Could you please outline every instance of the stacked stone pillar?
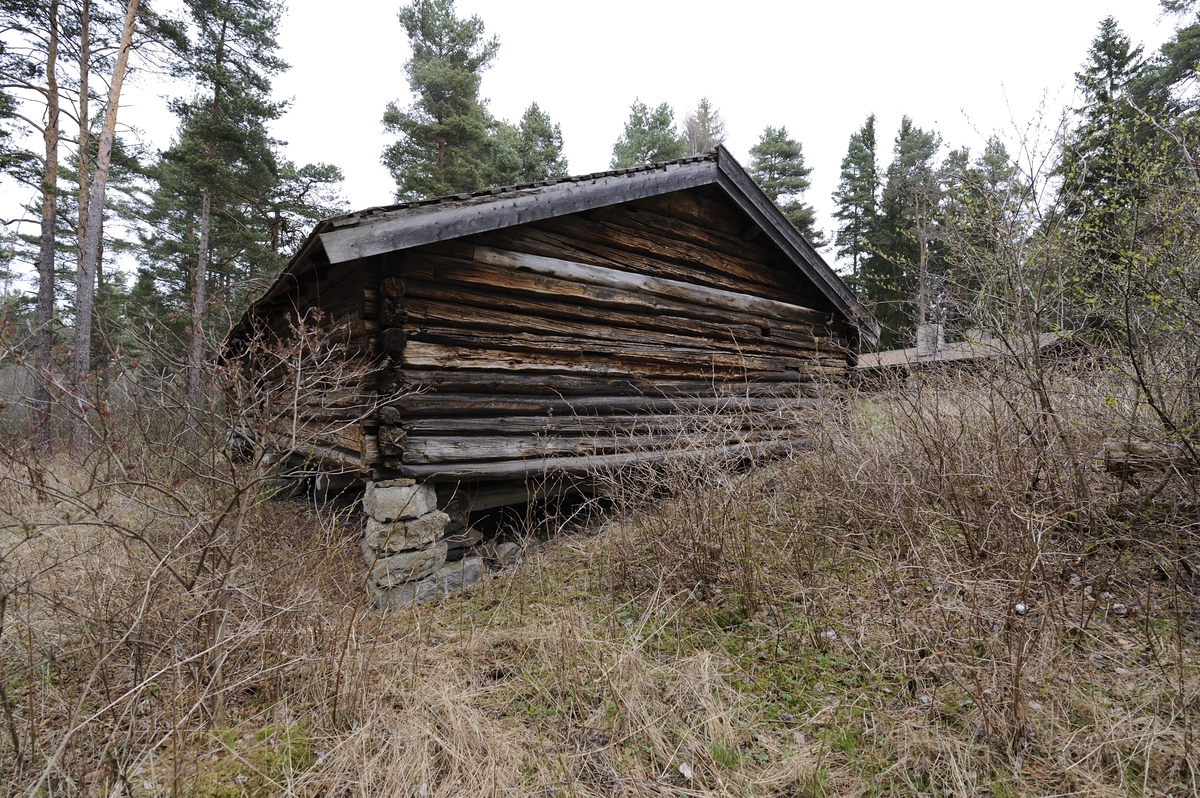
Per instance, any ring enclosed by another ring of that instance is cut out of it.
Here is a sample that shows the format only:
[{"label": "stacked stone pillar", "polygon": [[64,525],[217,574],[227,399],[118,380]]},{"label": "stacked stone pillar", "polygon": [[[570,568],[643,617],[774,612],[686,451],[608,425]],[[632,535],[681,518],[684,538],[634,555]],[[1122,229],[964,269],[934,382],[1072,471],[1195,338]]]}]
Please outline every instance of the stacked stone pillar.
[{"label": "stacked stone pillar", "polygon": [[368,588],[379,607],[390,607],[426,600],[460,589],[480,580],[483,575],[483,560],[477,556],[468,556],[447,564],[448,543],[445,536],[451,517],[438,509],[436,493],[432,484],[417,484],[411,478],[368,482],[363,500],[363,508],[367,516],[366,528],[363,540],[363,554],[369,569]]}]

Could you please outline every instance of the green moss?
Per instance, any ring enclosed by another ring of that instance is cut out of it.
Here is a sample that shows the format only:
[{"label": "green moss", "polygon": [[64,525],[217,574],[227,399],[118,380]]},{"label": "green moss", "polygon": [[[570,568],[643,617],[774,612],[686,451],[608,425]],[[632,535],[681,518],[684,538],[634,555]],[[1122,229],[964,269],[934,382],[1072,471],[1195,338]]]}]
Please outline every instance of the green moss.
[{"label": "green moss", "polygon": [[312,767],[315,761],[315,754],[302,724],[269,725],[254,732],[239,727],[218,729],[213,734],[221,748],[222,755],[214,767],[203,774],[195,786],[195,795],[204,798],[255,798],[277,794],[299,774]]}]

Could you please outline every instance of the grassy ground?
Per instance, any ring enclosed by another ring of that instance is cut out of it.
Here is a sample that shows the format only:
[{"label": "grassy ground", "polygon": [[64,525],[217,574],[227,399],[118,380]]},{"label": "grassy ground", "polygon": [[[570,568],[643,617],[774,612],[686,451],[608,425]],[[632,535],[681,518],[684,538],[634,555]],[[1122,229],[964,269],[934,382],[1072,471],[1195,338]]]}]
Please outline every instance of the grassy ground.
[{"label": "grassy ground", "polygon": [[[540,534],[527,536],[523,561],[465,593],[381,614],[364,604],[354,522],[283,503],[254,505],[240,547],[226,549],[221,587],[182,587],[140,540],[64,516],[63,506],[28,494],[7,497],[29,522],[4,564],[11,585],[1,638],[7,715],[0,756],[5,794],[170,795],[565,795],[1196,795],[1200,674],[1200,580],[1196,509],[1183,482],[1135,505],[1114,500],[1123,488],[1089,469],[1097,510],[1086,524],[1077,504],[1046,500],[1012,464],[1026,457],[977,417],[969,441],[940,431],[913,438],[892,410],[864,403],[832,426],[814,452],[738,474],[703,468],[657,476],[655,501],[641,501],[647,483],[615,487],[616,502],[583,523],[542,516]],[[161,517],[137,528],[152,537]]]}]

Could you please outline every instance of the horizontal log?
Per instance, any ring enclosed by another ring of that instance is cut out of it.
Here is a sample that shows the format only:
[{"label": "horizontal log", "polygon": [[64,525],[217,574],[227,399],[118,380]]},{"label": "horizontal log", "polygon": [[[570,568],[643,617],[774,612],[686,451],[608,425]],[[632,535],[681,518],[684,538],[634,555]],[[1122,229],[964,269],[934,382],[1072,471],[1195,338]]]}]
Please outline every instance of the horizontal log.
[{"label": "horizontal log", "polygon": [[714,430],[707,432],[637,435],[566,437],[509,437],[463,436],[409,437],[400,461],[407,465],[423,465],[461,461],[480,462],[491,460],[511,460],[549,457],[580,456],[624,452],[651,452],[667,449],[683,449],[700,450],[741,443],[752,443],[774,440],[777,436],[765,431]]},{"label": "horizontal log", "polygon": [[[410,336],[400,358],[403,368],[443,368],[505,370],[524,372],[544,372],[706,378],[715,375],[729,379],[759,372],[793,371],[797,374],[841,375],[846,371],[845,361],[816,357],[808,359],[737,355],[676,347],[639,347],[629,344],[587,341],[584,345],[573,339],[539,336],[437,336],[443,343],[415,340]],[[483,346],[506,347],[488,349]]]},{"label": "horizontal log", "polygon": [[711,429],[776,429],[796,423],[798,412],[818,406],[816,400],[794,400],[771,411],[743,412],[737,405],[727,413],[679,414],[672,413],[608,415],[534,416],[419,418],[402,420],[399,427],[408,438],[435,435],[489,435],[493,436],[552,435],[562,436],[600,434],[700,434]]},{"label": "horizontal log", "polygon": [[772,373],[755,375],[753,380],[717,381],[709,378],[686,380],[651,379],[644,375],[621,377],[545,373],[525,374],[517,372],[472,370],[462,371],[435,369],[431,370],[397,370],[391,375],[398,389],[449,393],[541,395],[554,396],[646,396],[654,398],[685,396],[729,396],[736,397],[771,396],[791,397],[811,395],[811,384],[799,381],[795,373]]},{"label": "horizontal log", "polygon": [[[829,348],[837,348],[846,338],[846,325],[832,314],[809,310],[802,321],[769,318],[756,313],[743,313],[700,303],[580,282],[570,278],[562,278],[463,260],[456,257],[425,250],[408,255],[409,275],[426,282],[421,286],[405,280],[409,294],[425,296],[428,284],[455,283],[474,285],[492,293],[490,305],[506,301],[506,292],[533,294],[562,303],[630,311],[648,316],[657,315],[687,318],[722,325],[730,324],[752,326],[774,335],[779,331],[794,333],[798,339],[815,336]],[[428,295],[433,299],[447,294],[437,292]]]},{"label": "horizontal log", "polygon": [[800,400],[779,398],[695,397],[654,398],[643,396],[587,397],[560,398],[523,396],[413,394],[393,400],[379,410],[380,421],[399,424],[404,419],[413,417],[503,415],[573,415],[635,413],[706,412],[750,412],[783,409],[793,406]]},{"label": "horizontal log", "polygon": [[749,294],[782,301],[796,301],[796,290],[786,290],[762,280],[750,280],[712,269],[701,264],[668,259],[616,246],[615,242],[596,234],[582,238],[571,235],[571,230],[561,226],[560,221],[549,226],[525,226],[496,232],[475,239],[477,244],[503,250],[556,258],[656,277],[679,280],[691,284]]},{"label": "horizontal log", "polygon": [[524,270],[551,277],[638,293],[654,297],[664,297],[751,315],[807,323],[819,322],[825,319],[826,315],[809,308],[747,294],[699,286],[682,281],[652,277],[570,261],[476,246],[473,255],[473,260],[480,263]]},{"label": "horizontal log", "polygon": [[[764,336],[761,329],[735,336],[727,330],[709,326],[695,334],[685,334],[679,330],[667,331],[636,326],[637,319],[629,319],[630,327],[599,323],[594,320],[559,319],[525,311],[521,313],[452,302],[434,302],[410,297],[405,304],[406,332],[432,340],[437,330],[456,328],[467,331],[467,336],[484,331],[525,334],[537,333],[553,336],[568,336],[581,341],[581,346],[585,346],[588,339],[615,342],[619,341],[643,346],[666,347],[672,346],[787,357],[820,349],[813,335],[802,341],[787,340],[783,337]],[[581,308],[580,316],[586,316],[587,308]]]},{"label": "horizontal log", "polygon": [[[576,216],[543,222],[541,226],[591,243],[649,257],[659,262],[677,262],[693,271],[698,266],[752,285],[759,285],[766,289],[793,290],[797,282],[785,286],[771,279],[779,276],[764,265],[731,253],[715,251],[692,241],[685,235],[664,236],[663,231],[651,228],[646,221],[637,219],[637,213],[615,208],[602,210],[600,220],[595,221]],[[682,223],[675,228],[680,234],[689,226]]]},{"label": "horizontal log", "polygon": [[713,460],[778,456],[809,446],[806,438],[730,445],[697,451],[696,449],[668,450],[571,457],[536,458],[525,460],[489,462],[461,462],[449,464],[401,465],[398,470],[405,476],[420,479],[438,478],[447,479],[489,479],[532,478],[542,475],[565,474],[591,475],[614,469],[638,465],[649,465],[675,459]]},{"label": "horizontal log", "polygon": [[368,465],[364,463],[359,453],[328,446],[308,444],[280,453],[288,466],[287,471],[293,474],[298,471],[309,472],[328,470],[330,467],[356,473],[366,470]]},{"label": "horizontal log", "polygon": [[619,225],[668,242],[679,240],[717,256],[724,255],[754,270],[755,275],[750,278],[753,282],[763,282],[781,287],[796,283],[794,270],[786,273],[773,264],[779,259],[777,253],[755,242],[749,241],[738,235],[731,235],[701,224],[696,224],[672,215],[661,213],[644,205],[636,206],[616,206],[601,219],[608,224]]},{"label": "horizontal log", "polygon": [[1142,440],[1116,439],[1104,439],[1102,455],[1105,470],[1125,480],[1131,480],[1141,473],[1150,472],[1163,472],[1171,470],[1183,473],[1195,473],[1200,471],[1200,466],[1193,455],[1181,444],[1161,444]]},{"label": "horizontal log", "polygon": [[781,347],[792,345],[811,348],[816,342],[830,348],[838,348],[829,329],[815,325],[801,325],[775,320],[755,319],[753,323],[727,315],[719,321],[692,318],[674,313],[646,313],[639,307],[610,307],[589,302],[584,297],[572,301],[559,295],[533,295],[520,289],[476,288],[449,279],[437,280],[409,280],[411,294],[394,317],[396,324],[415,323],[432,316],[431,308],[437,311],[440,317],[454,308],[460,308],[464,322],[477,314],[468,308],[483,308],[539,323],[550,323],[554,320],[651,332],[658,331],[743,347],[764,344]]},{"label": "horizontal log", "polygon": [[288,443],[293,446],[309,443],[356,452],[361,459],[364,453],[364,431],[361,423],[357,421],[336,421],[322,422],[306,419],[294,425],[289,425],[285,422],[279,426],[279,434],[289,438],[294,428],[297,443]]}]

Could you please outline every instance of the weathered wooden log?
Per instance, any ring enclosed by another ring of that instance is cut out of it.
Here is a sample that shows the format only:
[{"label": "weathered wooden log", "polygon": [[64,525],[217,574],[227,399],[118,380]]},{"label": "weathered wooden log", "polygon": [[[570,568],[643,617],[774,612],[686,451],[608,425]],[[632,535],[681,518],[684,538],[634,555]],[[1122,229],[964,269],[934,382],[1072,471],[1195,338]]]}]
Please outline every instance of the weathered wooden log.
[{"label": "weathered wooden log", "polygon": [[[439,331],[458,329],[468,335],[481,331],[532,333],[606,341],[622,341],[649,346],[676,346],[792,357],[802,351],[820,351],[819,340],[810,334],[803,341],[788,340],[782,336],[765,335],[760,327],[751,332],[744,328],[734,335],[730,331],[709,329],[706,334],[689,334],[677,328],[673,330],[649,329],[630,318],[629,324],[620,326],[598,322],[594,319],[567,320],[526,312],[520,313],[451,302],[432,302],[411,297],[405,304],[406,321],[405,330],[414,335],[435,335]],[[586,312],[577,315],[586,318]]]},{"label": "weathered wooden log", "polygon": [[380,420],[387,423],[400,423],[402,418],[416,416],[467,416],[489,414],[501,415],[602,414],[642,412],[751,412],[791,407],[804,400],[779,398],[689,397],[656,398],[645,396],[574,397],[566,398],[527,396],[508,396],[457,394],[412,394],[392,401],[378,411]]},{"label": "weathered wooden log", "polygon": [[400,359],[403,368],[451,368],[618,375],[647,374],[671,378],[683,377],[701,379],[716,374],[728,380],[759,372],[795,371],[798,379],[800,374],[833,376],[845,373],[844,361],[821,358],[793,359],[730,355],[679,348],[636,348],[630,345],[592,346],[581,351],[576,342],[548,340],[543,337],[518,350],[516,342],[493,341],[489,343],[508,343],[512,349],[490,349],[476,348],[482,341],[464,341],[459,346],[414,340],[410,337]]},{"label": "weathered wooden log", "polygon": [[511,460],[558,456],[577,456],[615,452],[641,452],[665,449],[699,449],[736,443],[758,442],[778,438],[778,431],[761,429],[733,429],[691,430],[677,429],[672,431],[656,430],[648,434],[596,434],[580,436],[518,436],[505,433],[501,436],[474,435],[464,436],[408,436],[401,458],[403,464],[424,464],[460,461]]},{"label": "weathered wooden log", "polygon": [[560,259],[537,256],[485,247],[475,246],[472,259],[476,262],[522,270],[570,281],[632,292],[654,297],[663,297],[744,314],[805,323],[821,322],[827,315],[809,308],[757,296],[701,286],[677,280],[652,277]]},{"label": "weathered wooden log", "polygon": [[[656,277],[681,280],[707,287],[763,296],[767,298],[785,300],[795,296],[769,283],[748,281],[702,265],[658,258],[645,253],[615,247],[590,237],[582,239],[568,235],[563,230],[529,226],[490,234],[477,239],[478,244],[505,250],[568,260]],[[438,251],[451,251],[443,245]]]},{"label": "weathered wooden log", "polygon": [[751,375],[751,379],[652,379],[646,375],[614,376],[575,374],[532,373],[528,374],[506,371],[466,370],[412,370],[396,369],[390,373],[398,389],[447,394],[465,394],[573,396],[648,396],[653,398],[722,396],[738,398],[759,397],[810,397],[818,395],[817,389],[807,377],[793,372],[772,372]]},{"label": "weathered wooden log", "polygon": [[[842,348],[845,337],[842,331],[812,324],[800,324],[744,315],[725,314],[719,322],[702,317],[720,315],[710,309],[693,306],[660,307],[660,312],[646,312],[645,303],[630,295],[626,304],[615,307],[604,301],[614,293],[588,286],[570,287],[566,296],[552,292],[553,283],[559,281],[528,279],[533,275],[518,275],[516,281],[527,285],[505,290],[504,286],[476,287],[479,266],[470,269],[466,282],[456,280],[455,269],[424,265],[417,259],[412,273],[428,279],[409,280],[410,296],[403,311],[393,310],[390,323],[401,325],[407,320],[420,321],[421,301],[436,305],[492,309],[547,320],[559,319],[650,331],[660,331],[746,345],[767,342],[811,346],[815,344],[836,351]],[[511,282],[508,276],[501,276],[497,283]],[[597,302],[589,295],[599,293]]]},{"label": "weathered wooden log", "polygon": [[[409,255],[407,263],[412,278],[435,284],[459,283],[477,286],[486,291],[518,292],[542,295],[557,302],[593,305],[635,312],[649,316],[657,314],[695,319],[721,326],[732,323],[758,327],[769,331],[784,330],[800,336],[829,336],[831,348],[845,339],[844,324],[833,329],[834,319],[832,315],[794,305],[799,320],[773,318],[755,311],[742,312],[707,304],[700,295],[687,300],[577,281],[573,279],[466,261],[454,257],[424,251]],[[424,296],[427,288],[405,280],[409,295]],[[431,293],[430,298],[439,298],[439,294]]]},{"label": "weathered wooden log", "polygon": [[[676,192],[668,194],[637,200],[629,204],[635,207],[648,209],[710,231],[716,231],[745,240],[742,236],[743,226],[737,222],[736,214],[731,214],[729,206],[710,198],[701,196],[695,192]],[[758,245],[747,244],[768,251]]]},{"label": "weathered wooden log", "polygon": [[814,407],[816,403],[809,399],[804,405],[797,400],[786,407],[779,407],[771,411],[760,409],[752,413],[741,412],[736,406],[731,413],[684,414],[664,413],[643,414],[558,416],[510,416],[467,418],[459,417],[418,418],[401,420],[399,427],[390,427],[402,435],[416,437],[436,435],[491,435],[497,437],[528,435],[576,436],[594,434],[701,434],[712,428],[745,430],[754,429],[781,429],[794,425],[797,412]]},{"label": "weathered wooden log", "polygon": [[752,458],[782,455],[795,450],[807,448],[807,439],[798,439],[728,445],[700,451],[696,449],[664,450],[649,452],[627,452],[590,456],[541,458],[513,461],[481,462],[464,462],[444,464],[412,465],[395,464],[398,470],[406,476],[419,479],[433,478],[456,479],[500,479],[530,477],[547,474],[565,474],[590,475],[636,464],[651,464],[673,459],[692,458],[718,459],[743,457]]},{"label": "weathered wooden log", "polygon": [[1124,480],[1131,480],[1141,473],[1173,470],[1182,473],[1195,473],[1200,469],[1194,456],[1181,444],[1161,444],[1140,440],[1110,438],[1104,441],[1101,456],[1106,470]]}]

